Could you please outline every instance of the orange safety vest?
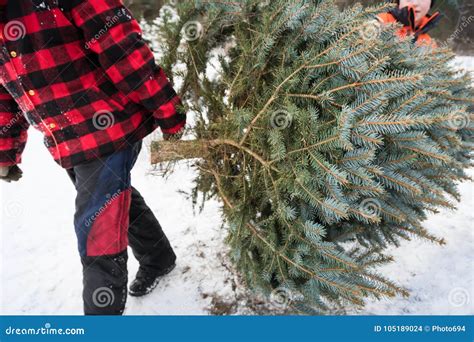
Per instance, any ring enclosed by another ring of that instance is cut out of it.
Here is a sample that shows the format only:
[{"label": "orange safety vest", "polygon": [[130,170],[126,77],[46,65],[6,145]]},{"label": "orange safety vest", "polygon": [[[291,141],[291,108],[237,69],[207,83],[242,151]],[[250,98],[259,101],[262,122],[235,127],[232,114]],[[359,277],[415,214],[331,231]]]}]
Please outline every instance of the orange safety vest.
[{"label": "orange safety vest", "polygon": [[[441,13],[437,12],[430,16],[427,15],[421,19],[421,21],[414,31],[409,26],[405,26],[396,31],[399,37],[405,37],[408,35],[414,35],[417,37],[416,42],[417,45],[430,45],[434,47],[438,46],[434,40],[432,40],[431,36],[422,30],[429,28],[430,24],[434,24],[435,20]],[[380,13],[377,17],[380,22],[385,23],[396,23],[397,19],[390,13]]]}]

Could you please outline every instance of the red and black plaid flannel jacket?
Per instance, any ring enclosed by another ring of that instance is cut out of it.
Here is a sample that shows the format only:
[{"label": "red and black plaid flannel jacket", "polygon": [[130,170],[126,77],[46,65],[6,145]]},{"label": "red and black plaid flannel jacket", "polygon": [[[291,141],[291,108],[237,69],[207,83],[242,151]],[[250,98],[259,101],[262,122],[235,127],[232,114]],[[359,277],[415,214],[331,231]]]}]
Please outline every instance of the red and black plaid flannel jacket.
[{"label": "red and black plaid flannel jacket", "polygon": [[27,130],[30,124],[44,133],[44,142],[56,162],[64,168],[69,168],[92,159],[110,154],[144,137],[159,127],[166,133],[177,133],[185,124],[186,116],[182,109],[182,104],[162,69],[156,65],[153,54],[143,39],[140,26],[121,0],[0,0],[0,166],[19,164],[27,139]]}]

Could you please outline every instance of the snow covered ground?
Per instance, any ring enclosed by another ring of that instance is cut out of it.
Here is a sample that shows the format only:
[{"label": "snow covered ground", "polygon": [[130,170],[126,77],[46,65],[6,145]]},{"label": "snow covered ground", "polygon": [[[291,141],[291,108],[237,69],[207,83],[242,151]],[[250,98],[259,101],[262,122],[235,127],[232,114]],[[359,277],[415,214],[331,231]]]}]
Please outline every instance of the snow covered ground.
[{"label": "snow covered ground", "polygon": [[[55,164],[43,144],[40,133],[30,128],[28,141],[21,166],[25,174],[19,183],[0,184],[0,314],[57,315],[82,315],[81,291],[82,287],[81,269],[73,226],[75,190],[65,171]],[[194,172],[183,162],[167,180],[158,176],[149,163],[149,150],[144,148],[132,173],[132,183],[141,193],[160,221],[178,255],[177,268],[163,280],[152,294],[140,299],[129,297],[126,311],[127,315],[236,314],[268,313],[266,305],[261,298],[249,297],[225,255],[226,247],[223,242],[226,232],[222,225],[218,201],[209,201],[201,214],[194,214],[190,202],[185,195],[191,188]],[[407,242],[393,252],[396,262],[380,270],[388,277],[411,290],[411,297],[369,302],[363,311],[349,311],[353,314],[473,314],[473,255],[474,250],[473,227],[473,183],[465,183],[460,186],[462,200],[457,211],[443,211],[423,223],[429,231],[446,239],[447,245],[442,247],[417,240]],[[131,281],[138,267],[130,251],[129,272]],[[474,58],[458,58],[465,67],[474,70]],[[153,139],[159,139],[159,132],[146,138],[146,146]]]}]

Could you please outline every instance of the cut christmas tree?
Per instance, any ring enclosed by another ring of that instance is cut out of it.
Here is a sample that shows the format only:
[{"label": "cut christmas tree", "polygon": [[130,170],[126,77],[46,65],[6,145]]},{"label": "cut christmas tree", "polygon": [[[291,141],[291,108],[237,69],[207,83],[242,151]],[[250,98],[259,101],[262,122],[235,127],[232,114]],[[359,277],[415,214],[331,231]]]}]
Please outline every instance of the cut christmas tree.
[{"label": "cut christmas tree", "polygon": [[405,289],[380,275],[376,267],[393,260],[383,252],[386,247],[416,236],[443,245],[443,236],[434,236],[422,226],[427,213],[442,207],[454,208],[454,202],[460,199],[455,184],[468,178],[464,171],[471,163],[473,136],[472,112],[473,92],[470,75],[451,66],[454,55],[447,47],[433,48],[413,45],[411,37],[400,39],[394,33],[395,25],[381,25],[373,18],[393,5],[386,4],[365,8],[359,5],[340,11],[336,1],[245,1],[238,2],[188,2],[169,4],[162,9],[162,57],[159,63],[176,86],[190,113],[196,116],[194,125],[188,128],[188,140],[177,142],[153,142],[152,162],[173,165],[173,161],[191,158],[199,173],[195,181],[194,202],[201,196],[203,202],[216,195],[222,202],[232,259],[250,288],[284,298],[294,311],[316,314],[351,305],[362,305],[366,297],[382,298],[409,294]]}]

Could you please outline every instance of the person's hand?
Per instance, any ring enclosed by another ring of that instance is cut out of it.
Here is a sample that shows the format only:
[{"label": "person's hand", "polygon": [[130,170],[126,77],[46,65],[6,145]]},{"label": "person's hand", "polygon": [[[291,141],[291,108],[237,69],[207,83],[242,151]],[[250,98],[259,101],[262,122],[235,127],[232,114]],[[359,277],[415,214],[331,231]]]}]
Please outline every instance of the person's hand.
[{"label": "person's hand", "polygon": [[404,26],[408,26],[409,27],[414,31],[416,26],[415,21],[415,12],[413,7],[411,6],[405,6],[407,7],[399,8],[395,8],[390,10],[389,12],[396,18],[398,22],[402,23]]},{"label": "person's hand", "polygon": [[19,180],[22,176],[23,172],[17,165],[12,165],[14,166],[1,166],[0,169],[0,180],[2,180],[10,183],[10,182],[14,181],[15,182]]},{"label": "person's hand", "polygon": [[181,139],[183,135],[184,131],[184,127],[182,127],[178,132],[171,134],[163,133],[163,139],[167,141],[176,141]]},{"label": "person's hand", "polygon": [[0,166],[0,177],[6,177],[8,174],[10,167],[11,166]]}]

